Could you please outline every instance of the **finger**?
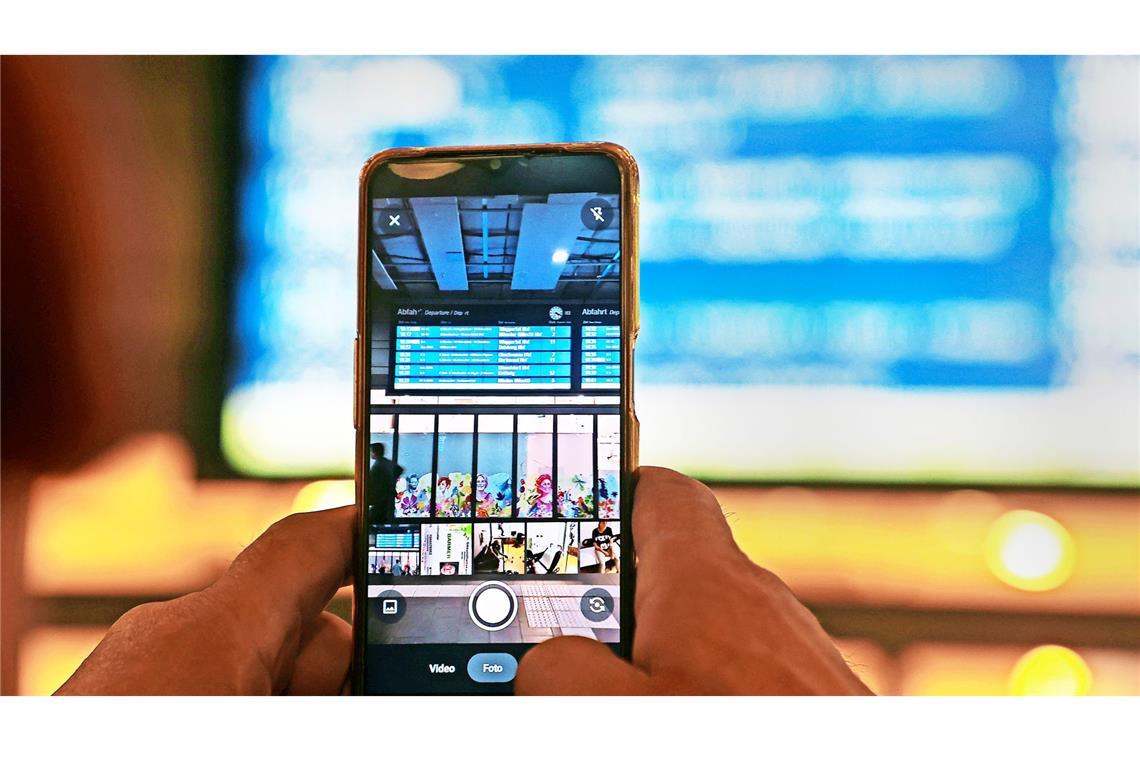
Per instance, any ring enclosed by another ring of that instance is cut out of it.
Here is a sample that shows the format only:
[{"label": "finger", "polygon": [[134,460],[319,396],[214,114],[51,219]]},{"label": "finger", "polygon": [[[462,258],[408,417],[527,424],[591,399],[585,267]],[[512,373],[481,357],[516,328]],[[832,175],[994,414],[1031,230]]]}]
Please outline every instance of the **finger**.
[{"label": "finger", "polygon": [[337,695],[341,693],[347,678],[352,656],[352,630],[348,622],[325,610],[305,628],[286,693],[292,695]]},{"label": "finger", "polygon": [[225,574],[206,591],[215,602],[228,609],[237,622],[244,637],[250,641],[280,687],[290,669],[306,625],[317,618],[337,590],[350,579],[354,529],[357,515],[354,506],[292,515],[277,522],[236,558]]},{"label": "finger", "polygon": [[[676,664],[688,661],[677,655],[680,643],[701,641],[713,620],[747,628],[748,619],[737,595],[741,579],[756,569],[736,545],[720,506],[710,489],[699,482],[668,469],[644,467],[639,469],[632,516],[637,575],[634,603],[638,628],[632,651],[634,663],[661,682]],[[700,572],[692,572],[692,558],[700,558]]]},{"label": "finger", "polygon": [[717,499],[710,489],[702,483],[669,469],[654,467],[643,467],[638,470],[634,497],[633,526],[639,573],[646,566],[655,566],[685,568],[684,558],[695,556],[716,557],[739,552]]},{"label": "finger", "polygon": [[651,693],[650,681],[647,675],[613,653],[609,647],[595,640],[577,636],[560,636],[544,642],[530,649],[520,662],[515,681],[515,694],[520,695],[642,695]]}]

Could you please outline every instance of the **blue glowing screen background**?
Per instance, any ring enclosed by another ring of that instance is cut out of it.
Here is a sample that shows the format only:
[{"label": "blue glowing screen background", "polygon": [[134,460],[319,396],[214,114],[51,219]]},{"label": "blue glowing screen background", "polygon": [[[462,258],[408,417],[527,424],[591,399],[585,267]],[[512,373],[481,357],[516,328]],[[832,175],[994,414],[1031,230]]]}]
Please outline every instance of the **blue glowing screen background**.
[{"label": "blue glowing screen background", "polygon": [[352,472],[351,407],[358,175],[367,156],[386,147],[603,140],[621,143],[635,155],[641,170],[641,333],[636,350],[636,389],[643,462],[677,467],[696,475],[728,480],[1140,484],[1140,208],[1138,130],[1140,62],[1129,57],[769,58],[620,57],[316,58],[254,58],[246,83],[234,356],[223,414],[223,448],[236,469],[252,474],[287,475]]}]

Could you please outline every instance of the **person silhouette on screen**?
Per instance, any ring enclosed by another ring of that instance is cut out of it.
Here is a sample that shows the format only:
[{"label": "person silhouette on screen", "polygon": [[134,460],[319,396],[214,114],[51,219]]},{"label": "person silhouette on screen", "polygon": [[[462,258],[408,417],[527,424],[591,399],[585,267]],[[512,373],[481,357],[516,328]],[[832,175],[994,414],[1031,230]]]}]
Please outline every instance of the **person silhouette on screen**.
[{"label": "person silhouette on screen", "polygon": [[369,521],[373,525],[394,522],[394,513],[395,485],[404,469],[386,457],[386,449],[383,443],[377,442],[370,445],[370,464],[367,483],[368,487]]},{"label": "person silhouette on screen", "polygon": [[595,551],[599,556],[600,572],[617,572],[614,548],[615,535],[611,527],[603,520],[598,523],[597,527],[592,530],[592,538]]}]

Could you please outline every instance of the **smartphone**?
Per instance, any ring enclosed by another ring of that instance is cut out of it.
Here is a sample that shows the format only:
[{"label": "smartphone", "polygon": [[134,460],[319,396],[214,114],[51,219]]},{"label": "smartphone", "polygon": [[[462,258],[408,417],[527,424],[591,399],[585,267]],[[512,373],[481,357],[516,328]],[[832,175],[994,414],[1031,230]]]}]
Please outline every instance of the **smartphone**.
[{"label": "smartphone", "polygon": [[353,683],[357,694],[510,694],[519,661],[530,646],[556,636],[577,635],[597,639],[628,658],[633,632],[632,474],[637,466],[637,423],[633,403],[633,348],[637,333],[637,166],[627,150],[607,142],[386,150],[370,158],[361,174],[355,400],[357,503],[362,506],[356,544]]}]

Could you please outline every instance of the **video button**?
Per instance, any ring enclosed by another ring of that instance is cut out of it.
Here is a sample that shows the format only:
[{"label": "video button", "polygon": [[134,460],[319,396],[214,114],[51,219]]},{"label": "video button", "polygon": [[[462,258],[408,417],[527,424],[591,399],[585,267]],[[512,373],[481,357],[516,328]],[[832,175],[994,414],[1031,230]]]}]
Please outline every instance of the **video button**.
[{"label": "video button", "polygon": [[470,678],[474,681],[480,683],[507,683],[514,679],[517,669],[517,661],[512,655],[505,653],[481,653],[473,656],[468,662],[467,671]]}]

